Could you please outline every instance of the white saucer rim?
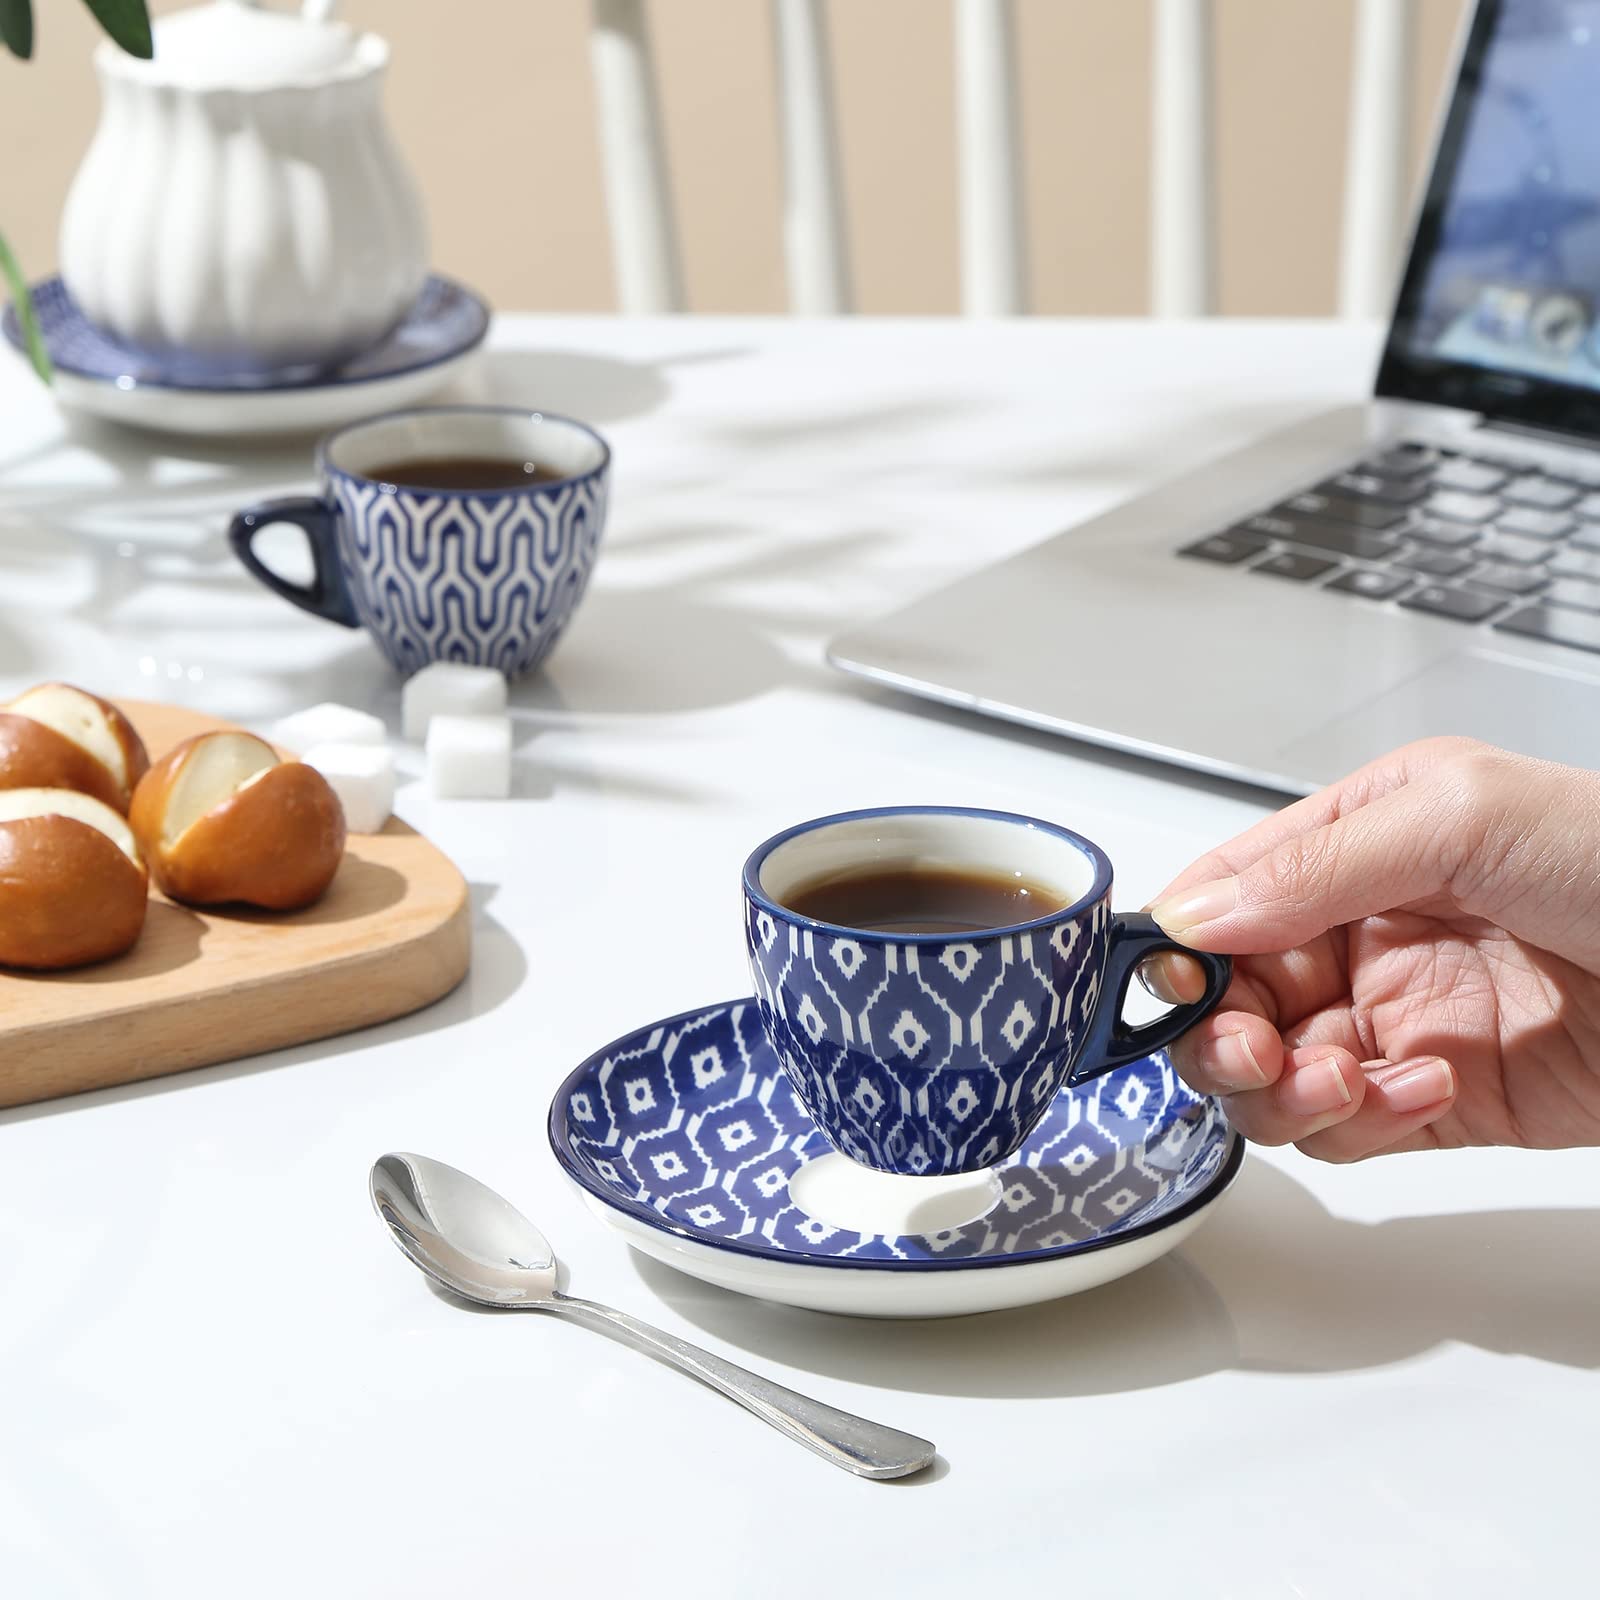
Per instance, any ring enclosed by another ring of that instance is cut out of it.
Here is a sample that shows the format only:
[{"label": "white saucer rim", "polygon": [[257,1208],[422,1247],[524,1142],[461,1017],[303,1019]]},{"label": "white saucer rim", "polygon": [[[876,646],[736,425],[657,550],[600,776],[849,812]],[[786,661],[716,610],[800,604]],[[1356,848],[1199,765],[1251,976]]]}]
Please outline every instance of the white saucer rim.
[{"label": "white saucer rim", "polygon": [[50,393],[61,408],[91,416],[118,427],[163,436],[212,439],[312,438],[361,418],[418,406],[457,382],[481,356],[484,346],[480,345],[433,367],[376,380],[369,384],[313,389],[204,394],[155,388],[117,390],[114,386],[58,372]]},{"label": "white saucer rim", "polygon": [[768,1245],[711,1237],[607,1190],[601,1180],[593,1179],[573,1150],[565,1129],[564,1107],[571,1093],[601,1060],[632,1039],[713,1012],[757,1004],[754,996],[695,1006],[626,1031],[586,1057],[564,1077],[554,1093],[546,1120],[546,1137],[559,1166],[580,1189],[609,1209],[654,1231],[724,1255],[801,1267],[898,1275],[1000,1270],[1092,1254],[1154,1235],[1181,1222],[1231,1187],[1243,1163],[1246,1141],[1236,1128],[1227,1123],[1227,1142],[1218,1171],[1181,1205],[1161,1216],[1127,1230],[1063,1244],[988,1256],[927,1260],[897,1259],[891,1260],[811,1255]]},{"label": "white saucer rim", "polygon": [[[379,373],[340,377],[336,366],[331,376],[305,381],[257,384],[224,383],[189,384],[131,377],[111,377],[85,370],[50,354],[55,371],[79,383],[122,394],[140,392],[225,399],[318,395],[338,390],[358,390],[365,386],[418,375],[444,363],[457,361],[479,348],[487,339],[494,313],[487,299],[471,286],[447,274],[428,272],[423,287],[437,282],[449,286],[471,301],[480,314],[471,335],[435,354]],[[8,303],[0,320],[7,341],[19,355],[26,356],[14,303]],[[53,274],[28,286],[32,294],[60,281],[60,274]]]},{"label": "white saucer rim", "polygon": [[1044,1303],[1092,1290],[1146,1268],[1182,1245],[1206,1222],[1232,1185],[1231,1178],[1176,1224],[1138,1237],[1116,1237],[1120,1249],[1007,1264],[1007,1270],[953,1276],[926,1274],[909,1278],[891,1272],[866,1270],[849,1276],[829,1272],[814,1259],[759,1260],[714,1249],[705,1240],[680,1238],[648,1226],[606,1205],[587,1190],[577,1190],[587,1209],[622,1242],[664,1266],[728,1292],[822,1313],[887,1320],[917,1320],[985,1314]]}]

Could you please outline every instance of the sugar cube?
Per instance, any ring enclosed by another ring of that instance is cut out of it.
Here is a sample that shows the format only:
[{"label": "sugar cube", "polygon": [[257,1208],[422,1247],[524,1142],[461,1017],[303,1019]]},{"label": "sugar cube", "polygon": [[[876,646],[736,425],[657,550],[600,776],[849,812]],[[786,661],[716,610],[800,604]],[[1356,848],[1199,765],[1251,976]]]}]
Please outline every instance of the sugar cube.
[{"label": "sugar cube", "polygon": [[358,834],[373,834],[381,831],[392,812],[395,790],[395,771],[393,755],[388,746],[356,743],[327,743],[315,746],[304,754],[303,761],[322,773],[339,798],[349,831]]},{"label": "sugar cube", "polygon": [[507,701],[506,680],[496,669],[436,661],[406,681],[402,691],[402,715],[404,735],[408,740],[420,741],[426,738],[431,718],[441,714],[482,715],[504,713]]},{"label": "sugar cube", "polygon": [[285,717],[273,725],[270,736],[274,743],[294,752],[303,752],[320,745],[384,745],[388,733],[382,719],[370,713],[332,702],[324,702]]},{"label": "sugar cube", "polygon": [[428,725],[425,750],[430,787],[436,796],[448,798],[504,798],[510,794],[511,754],[511,722],[507,715],[445,713],[434,715]]}]

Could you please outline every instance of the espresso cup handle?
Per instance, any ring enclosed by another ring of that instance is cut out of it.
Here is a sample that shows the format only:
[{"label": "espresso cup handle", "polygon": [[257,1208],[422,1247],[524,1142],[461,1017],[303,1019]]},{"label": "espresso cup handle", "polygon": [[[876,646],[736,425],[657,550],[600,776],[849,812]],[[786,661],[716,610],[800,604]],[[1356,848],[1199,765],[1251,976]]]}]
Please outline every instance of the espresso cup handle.
[{"label": "espresso cup handle", "polygon": [[[1141,1059],[1170,1044],[1217,1007],[1231,982],[1233,963],[1229,956],[1189,949],[1170,938],[1147,913],[1113,915],[1101,996],[1082,1051],[1067,1081],[1073,1086]],[[1129,1027],[1122,1016],[1129,986],[1140,964],[1152,955],[1169,951],[1183,953],[1203,966],[1207,985],[1201,1000],[1180,1004],[1150,1023]]]},{"label": "espresso cup handle", "polygon": [[[234,515],[228,531],[228,543],[248,571],[269,589],[309,612],[350,628],[360,625],[341,572],[337,544],[337,509],[327,501],[313,497],[290,497],[265,502]],[[288,582],[262,564],[253,551],[253,539],[261,529],[276,522],[296,525],[305,533],[313,562],[313,580],[307,587]]]}]

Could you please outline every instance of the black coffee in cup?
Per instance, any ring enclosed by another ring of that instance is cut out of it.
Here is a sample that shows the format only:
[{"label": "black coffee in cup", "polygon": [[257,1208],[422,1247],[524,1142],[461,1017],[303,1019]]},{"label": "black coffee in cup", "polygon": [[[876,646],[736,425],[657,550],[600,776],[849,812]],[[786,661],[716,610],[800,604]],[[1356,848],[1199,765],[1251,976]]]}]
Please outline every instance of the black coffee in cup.
[{"label": "black coffee in cup", "polygon": [[783,896],[787,909],[821,922],[864,931],[905,935],[968,933],[994,929],[1050,916],[1064,909],[1070,901],[1057,891],[1018,875],[973,868],[909,865],[825,876],[800,885]]}]

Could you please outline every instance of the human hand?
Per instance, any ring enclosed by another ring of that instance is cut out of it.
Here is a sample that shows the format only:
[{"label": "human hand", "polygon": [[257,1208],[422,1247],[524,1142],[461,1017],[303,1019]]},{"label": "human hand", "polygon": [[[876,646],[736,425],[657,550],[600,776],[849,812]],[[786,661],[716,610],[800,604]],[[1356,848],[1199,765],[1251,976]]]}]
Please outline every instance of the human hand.
[{"label": "human hand", "polygon": [[[1520,757],[1465,739],[1435,739],[1405,747],[1264,821],[1189,867],[1151,908],[1159,924],[1181,944],[1235,955],[1234,981],[1220,1007],[1171,1049],[1180,1074],[1198,1091],[1223,1096],[1230,1118],[1249,1138],[1337,1162],[1400,1150],[1494,1144],[1547,1148],[1600,1143],[1600,774]],[[1147,965],[1149,986],[1170,1001],[1198,998],[1203,986],[1198,965],[1169,955]]]}]

